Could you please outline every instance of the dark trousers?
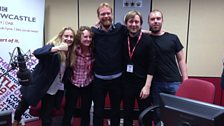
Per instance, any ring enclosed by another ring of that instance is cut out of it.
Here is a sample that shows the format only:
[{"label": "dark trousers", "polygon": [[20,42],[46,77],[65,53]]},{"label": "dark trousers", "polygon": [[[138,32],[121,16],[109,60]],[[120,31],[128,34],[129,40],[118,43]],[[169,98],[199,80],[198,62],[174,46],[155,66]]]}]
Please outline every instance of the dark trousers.
[{"label": "dark trousers", "polygon": [[[133,74],[130,74],[128,73],[124,75],[124,126],[132,126],[133,124],[133,115],[132,117],[134,110],[133,112],[135,101],[136,98],[139,107],[139,111],[141,112],[152,104],[151,103],[150,97],[145,98],[147,99],[142,99],[138,96],[140,96],[140,93],[145,84],[146,79],[144,78],[140,78]],[[151,126],[152,125],[152,121],[151,121],[150,117],[148,117],[147,126]]]},{"label": "dark trousers", "polygon": [[[58,102],[58,97],[56,97],[60,94],[63,94],[63,91],[59,91],[55,94],[57,95],[53,95],[45,94],[45,96],[41,99],[42,103],[41,108],[40,117],[42,121],[42,126],[51,126],[52,122],[52,115],[51,115],[53,108],[55,108]],[[15,112],[15,116],[14,119],[18,121],[22,120],[21,119],[21,117],[27,109],[28,109],[29,105],[23,97],[22,97],[21,101],[20,101],[18,106]]]},{"label": "dark trousers", "polygon": [[77,87],[70,83],[68,83],[67,85],[66,83],[65,90],[66,90],[65,93],[66,102],[65,104],[64,115],[62,123],[63,126],[71,126],[71,120],[73,116],[75,106],[76,106],[79,96],[81,99],[81,126],[89,126],[90,120],[90,111],[92,100],[92,84],[91,84],[86,87]]},{"label": "dark trousers", "polygon": [[23,97],[22,96],[21,100],[18,105],[15,112],[14,120],[18,121],[19,123],[21,121],[21,117],[24,113],[29,107],[29,105]]},{"label": "dark trousers", "polygon": [[56,102],[54,102],[56,98],[55,95],[51,95],[47,94],[42,98],[42,102],[41,111],[40,117],[42,121],[42,126],[51,126],[52,122],[52,116],[51,114],[54,107],[54,103]]},{"label": "dark trousers", "polygon": [[111,110],[110,120],[111,122],[111,126],[119,126],[120,122],[120,111],[121,93],[121,83],[122,85],[121,77],[111,80],[103,80],[95,77],[93,85],[93,92],[94,109],[94,113],[93,122],[94,126],[103,126],[104,116],[105,98],[108,92],[109,94]]}]

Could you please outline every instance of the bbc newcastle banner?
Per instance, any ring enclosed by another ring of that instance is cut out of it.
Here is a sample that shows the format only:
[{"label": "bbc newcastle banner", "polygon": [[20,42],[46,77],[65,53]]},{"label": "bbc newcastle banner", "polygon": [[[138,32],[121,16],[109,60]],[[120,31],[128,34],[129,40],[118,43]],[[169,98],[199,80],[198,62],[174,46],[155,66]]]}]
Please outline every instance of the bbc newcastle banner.
[{"label": "bbc newcastle banner", "polygon": [[[30,50],[30,54],[32,54],[32,51],[39,47],[43,46],[43,38],[44,16],[45,0],[1,0],[0,5],[0,51],[1,49],[0,58],[0,77],[1,75],[0,82],[0,111],[11,110],[15,110],[21,97],[20,91],[19,90],[21,86],[18,82],[17,74],[18,68],[12,69],[10,61],[17,56],[13,56],[13,53],[18,46],[24,54],[28,53]],[[32,55],[26,62],[28,69],[32,69],[38,61]],[[31,118],[27,110],[22,119]]]}]

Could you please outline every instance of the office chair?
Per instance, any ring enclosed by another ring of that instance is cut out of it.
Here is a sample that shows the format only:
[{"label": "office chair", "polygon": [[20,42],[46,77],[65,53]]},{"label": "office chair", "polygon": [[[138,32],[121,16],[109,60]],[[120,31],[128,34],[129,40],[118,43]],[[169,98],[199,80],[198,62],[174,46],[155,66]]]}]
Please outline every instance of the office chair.
[{"label": "office chair", "polygon": [[[184,81],[183,82],[180,86],[176,93],[176,96],[178,96],[191,99],[200,101],[209,103],[213,103],[214,102],[215,90],[215,85],[210,82],[204,80],[196,79],[188,79]],[[139,118],[139,122],[140,126],[146,126],[143,121],[145,116],[150,113],[151,113],[157,109],[159,109],[160,106],[156,105],[158,106],[151,106],[147,108],[142,112],[140,113]]]},{"label": "office chair", "polygon": [[213,103],[214,102],[215,90],[215,85],[210,82],[204,80],[196,79],[187,79],[182,83],[176,93],[176,96],[184,97],[187,98],[200,101],[209,103]]}]

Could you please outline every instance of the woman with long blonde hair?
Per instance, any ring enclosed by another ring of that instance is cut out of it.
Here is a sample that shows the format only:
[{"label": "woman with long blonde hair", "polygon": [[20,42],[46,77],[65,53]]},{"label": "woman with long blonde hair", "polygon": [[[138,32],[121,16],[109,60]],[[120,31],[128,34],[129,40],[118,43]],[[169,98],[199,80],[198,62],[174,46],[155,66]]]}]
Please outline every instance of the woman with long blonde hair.
[{"label": "woman with long blonde hair", "polygon": [[40,117],[42,120],[42,126],[51,126],[52,121],[51,114],[53,108],[59,106],[54,106],[59,104],[57,98],[63,94],[64,86],[62,81],[64,73],[66,66],[70,65],[69,63],[71,60],[71,55],[73,51],[74,47],[74,39],[75,33],[73,29],[68,27],[62,29],[56,37],[49,41],[46,45],[41,48],[36,49],[33,53],[34,55],[39,61],[32,73],[32,79],[31,83],[27,86],[22,86],[21,89],[22,97],[16,110],[14,118],[13,126],[18,126],[21,119],[22,114],[27,110],[29,106],[36,106],[41,99],[42,105]]}]

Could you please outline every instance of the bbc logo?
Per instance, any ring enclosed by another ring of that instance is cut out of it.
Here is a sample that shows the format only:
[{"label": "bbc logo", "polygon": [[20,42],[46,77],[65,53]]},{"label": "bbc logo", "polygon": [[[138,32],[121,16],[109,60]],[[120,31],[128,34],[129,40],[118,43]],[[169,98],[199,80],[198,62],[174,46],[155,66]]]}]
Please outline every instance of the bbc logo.
[{"label": "bbc logo", "polygon": [[3,6],[0,6],[0,11],[5,12],[9,11],[8,10],[8,8]]}]

